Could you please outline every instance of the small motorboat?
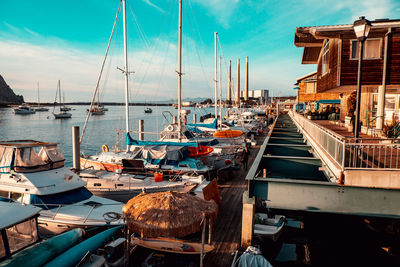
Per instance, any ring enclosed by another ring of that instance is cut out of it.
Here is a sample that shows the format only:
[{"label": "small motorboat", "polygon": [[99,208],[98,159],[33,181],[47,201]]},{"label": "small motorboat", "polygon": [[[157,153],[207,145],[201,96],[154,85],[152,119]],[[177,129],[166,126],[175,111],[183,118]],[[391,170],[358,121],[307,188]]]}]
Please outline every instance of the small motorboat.
[{"label": "small motorboat", "polygon": [[254,235],[257,237],[261,239],[267,238],[273,241],[277,241],[282,231],[285,224],[285,216],[281,215],[276,215],[273,217],[269,217],[269,215],[264,213],[255,213]]},{"label": "small motorboat", "polygon": [[152,113],[152,109],[148,107],[147,106],[144,110],[145,113]]},{"label": "small motorboat", "polygon": [[31,114],[35,114],[36,112],[36,110],[30,107],[31,106],[22,105],[20,106],[19,107],[14,109],[14,113],[17,114],[24,115]]},{"label": "small motorboat", "polygon": [[41,241],[39,234],[37,219],[41,209],[31,205],[23,205],[10,199],[0,197],[0,230],[2,237],[0,240],[0,266],[21,266],[29,262],[29,266],[42,266],[50,260],[74,245],[81,237],[83,233],[82,229],[77,228],[63,234]]}]

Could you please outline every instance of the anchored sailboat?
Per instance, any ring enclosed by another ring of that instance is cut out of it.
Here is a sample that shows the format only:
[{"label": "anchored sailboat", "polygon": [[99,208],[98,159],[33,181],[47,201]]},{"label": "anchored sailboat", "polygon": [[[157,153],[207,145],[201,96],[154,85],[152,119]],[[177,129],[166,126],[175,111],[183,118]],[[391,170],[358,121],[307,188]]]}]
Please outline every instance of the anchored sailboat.
[{"label": "anchored sailboat", "polygon": [[54,104],[53,114],[56,119],[72,118],[72,114],[62,109],[61,95],[61,91],[60,80],[58,80],[58,84],[56,94],[55,101],[54,101],[56,104],[57,96],[59,96],[59,112],[55,112],[55,106]]},{"label": "anchored sailboat", "polygon": [[40,102],[39,87],[39,82],[37,83],[38,95],[38,103],[37,108],[35,108],[36,111],[41,112],[45,111],[49,111],[49,108],[44,107],[40,107]]}]

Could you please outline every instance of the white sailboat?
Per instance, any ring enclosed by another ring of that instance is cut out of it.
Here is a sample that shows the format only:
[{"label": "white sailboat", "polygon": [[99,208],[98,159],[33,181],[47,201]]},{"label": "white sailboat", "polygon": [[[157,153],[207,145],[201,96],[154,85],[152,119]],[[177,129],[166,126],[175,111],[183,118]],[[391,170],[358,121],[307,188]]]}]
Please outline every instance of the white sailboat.
[{"label": "white sailboat", "polygon": [[72,118],[72,114],[67,112],[68,111],[62,110],[61,93],[60,80],[58,80],[58,85],[56,93],[55,101],[56,103],[57,97],[58,94],[59,98],[59,112],[55,112],[55,107],[54,105],[53,114],[56,119]]},{"label": "white sailboat", "polygon": [[39,112],[49,111],[49,108],[44,107],[40,107],[40,101],[39,86],[39,82],[37,83],[38,95],[38,101],[37,108],[34,109]]}]

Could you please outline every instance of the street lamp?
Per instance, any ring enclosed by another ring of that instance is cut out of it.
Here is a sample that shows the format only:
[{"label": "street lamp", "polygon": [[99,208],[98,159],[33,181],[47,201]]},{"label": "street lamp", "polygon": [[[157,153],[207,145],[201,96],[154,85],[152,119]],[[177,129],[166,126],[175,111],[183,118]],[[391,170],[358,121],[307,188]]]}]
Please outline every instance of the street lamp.
[{"label": "street lamp", "polygon": [[353,24],[353,29],[357,38],[359,44],[358,67],[357,85],[356,106],[356,111],[354,127],[355,127],[354,133],[354,137],[357,138],[359,137],[360,123],[360,112],[361,92],[362,66],[363,51],[364,47],[364,43],[369,33],[371,27],[371,23],[363,16],[356,20]]}]

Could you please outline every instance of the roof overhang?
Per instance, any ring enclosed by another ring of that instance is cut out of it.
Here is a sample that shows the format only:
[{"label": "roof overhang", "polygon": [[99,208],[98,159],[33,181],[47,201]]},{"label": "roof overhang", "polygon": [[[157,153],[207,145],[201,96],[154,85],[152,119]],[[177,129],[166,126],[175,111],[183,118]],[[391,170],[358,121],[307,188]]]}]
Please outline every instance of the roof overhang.
[{"label": "roof overhang", "polygon": [[313,71],[315,72],[312,72],[296,79],[296,84],[298,84],[303,81],[308,80],[312,81],[316,81],[316,77],[317,71]]},{"label": "roof overhang", "polygon": [[[323,43],[324,39],[336,38],[349,39],[356,39],[356,37],[353,28],[353,24],[347,24],[345,25],[319,26],[304,27],[300,27],[296,28],[295,33],[295,46],[300,47],[321,47]],[[372,37],[377,36],[381,36],[387,33],[388,29],[391,28],[393,32],[400,29],[400,20],[376,20],[371,22],[371,28],[369,36]]]}]

